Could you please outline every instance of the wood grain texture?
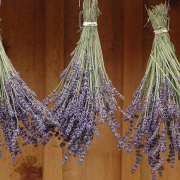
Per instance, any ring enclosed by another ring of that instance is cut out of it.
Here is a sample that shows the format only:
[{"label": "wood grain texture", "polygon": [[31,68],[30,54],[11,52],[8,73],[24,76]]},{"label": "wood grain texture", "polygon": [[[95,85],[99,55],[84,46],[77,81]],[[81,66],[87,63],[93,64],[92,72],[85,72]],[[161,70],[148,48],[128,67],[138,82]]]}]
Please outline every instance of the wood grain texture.
[{"label": "wood grain texture", "polygon": [[[14,1],[10,0],[2,0],[2,4],[0,7],[0,17],[2,20],[0,23],[1,33],[6,51],[16,69],[21,73],[21,76],[30,88],[35,91],[41,102],[56,87],[60,80],[59,76],[63,70],[69,63],[71,59],[70,54],[74,49],[80,37],[79,28],[79,13],[82,9],[82,0],[80,9],[78,0],[18,0]],[[100,138],[95,137],[92,143],[82,166],[77,165],[78,159],[73,157],[64,165],[60,164],[62,156],[66,150],[59,147],[59,142],[53,137],[45,148],[41,146],[34,148],[32,146],[22,147],[23,154],[18,156],[16,162],[12,163],[9,153],[6,149],[6,147],[3,137],[1,137],[3,146],[3,158],[0,159],[0,180],[127,180],[151,180],[150,169],[146,157],[143,157],[140,165],[133,176],[130,171],[135,162],[135,153],[127,154],[124,150],[120,151],[117,150],[117,142],[110,130],[107,124],[97,126],[101,134]],[[102,13],[98,20],[98,29],[102,47],[107,74],[113,82],[113,84],[125,97],[124,101],[118,100],[118,104],[125,110],[130,104],[133,98],[133,94],[137,88],[144,74],[151,49],[154,36],[150,27],[143,28],[147,20],[147,14],[144,5],[148,7],[159,4],[163,0],[140,0],[136,1],[124,0],[103,1],[99,0],[99,7]],[[180,60],[180,30],[179,19],[180,4],[179,0],[171,0],[170,20],[170,36],[176,50],[176,55]],[[180,177],[179,162],[176,161],[175,168],[171,169],[166,161],[163,167],[163,177],[156,180],[175,180]],[[122,128],[119,132],[124,135],[130,123],[123,122],[123,118],[120,113],[116,113],[119,122]]]},{"label": "wood grain texture", "polygon": [[[8,0],[2,2],[2,6],[0,6],[0,15],[2,19],[1,25],[2,33],[2,37],[9,48],[7,53],[13,64],[15,68],[20,74],[22,78],[31,89],[36,92],[37,96],[41,101],[44,97],[44,60],[45,56],[44,52],[45,42],[45,34],[44,30],[45,26],[45,19],[44,12],[45,14],[44,4],[44,0],[38,0],[26,1],[22,0],[14,1]],[[15,163],[12,163],[9,153],[6,148],[5,143],[3,139],[3,157],[0,161],[0,179],[5,180],[10,180],[14,179],[21,180],[31,180],[33,179],[38,180],[42,179],[43,153],[42,155],[43,148],[40,144],[39,147],[35,148],[31,145],[30,146],[22,147],[23,154],[17,156]],[[21,144],[23,140],[19,139],[19,143]]]},{"label": "wood grain texture", "polygon": [[[54,0],[50,2],[47,0],[45,2],[45,7],[46,11],[45,16],[45,23],[46,21],[45,30],[46,39],[45,48],[45,94],[46,96],[51,93],[52,90],[54,90],[60,81],[59,76],[63,70],[64,68],[64,1],[62,0]],[[62,157],[62,150],[59,146],[59,142],[54,136],[46,146],[45,145],[44,152],[43,175],[43,180],[48,180],[52,179],[56,180],[61,180],[62,178],[62,165],[61,161]],[[52,107],[50,105],[48,108]]]},{"label": "wood grain texture", "polygon": [[[129,106],[133,99],[133,95],[139,84],[142,78],[141,72],[142,70],[142,33],[143,11],[143,2],[144,1],[141,0],[137,1],[124,1],[124,64],[123,69],[124,75],[123,92],[126,99],[124,100],[123,104],[123,108],[124,110]],[[122,152],[122,168],[121,179],[135,180],[139,180],[140,178],[140,165],[138,168],[135,173],[136,174],[131,174],[130,172],[133,167],[134,164],[136,159],[135,154],[135,149],[133,149],[133,153],[131,154],[127,154],[123,149]],[[123,125],[122,130],[124,136],[126,131],[127,132],[129,127],[129,123],[123,121]]]}]

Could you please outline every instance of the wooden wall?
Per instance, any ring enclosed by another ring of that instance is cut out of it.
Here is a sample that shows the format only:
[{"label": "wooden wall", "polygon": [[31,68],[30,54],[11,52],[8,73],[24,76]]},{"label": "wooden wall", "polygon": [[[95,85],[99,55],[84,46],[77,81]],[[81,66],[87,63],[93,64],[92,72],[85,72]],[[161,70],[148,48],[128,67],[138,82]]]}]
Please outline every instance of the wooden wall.
[{"label": "wooden wall", "polygon": [[[80,33],[75,33],[79,30],[78,26],[79,13],[83,7],[78,7],[79,0],[3,0],[0,9],[0,19],[1,17],[0,27],[4,45],[8,55],[16,69],[21,73],[21,76],[32,90],[36,92],[39,100],[43,100],[57,85],[59,81],[59,75],[68,64],[70,60],[70,54],[79,38]],[[118,151],[116,147],[117,141],[106,123],[98,128],[102,137],[94,139],[86,158],[82,166],[77,165],[78,159],[72,158],[64,165],[61,164],[61,160],[64,150],[59,148],[58,142],[53,138],[46,147],[39,146],[38,148],[28,147],[22,147],[23,154],[17,157],[16,162],[12,163],[4,141],[2,136],[3,146],[3,158],[0,159],[0,180],[127,180],[151,180],[151,173],[145,157],[135,174],[133,176],[130,172],[134,162],[134,154],[128,154],[123,151]],[[102,13],[98,20],[98,26],[104,57],[107,72],[114,85],[125,97],[124,102],[117,100],[121,107],[125,110],[132,100],[132,95],[139,84],[144,73],[149,56],[154,35],[149,26],[143,29],[147,21],[147,15],[144,4],[148,7],[161,3],[163,0],[99,0],[99,6]],[[172,0],[170,14],[171,18],[170,25],[171,31],[171,39],[175,46],[177,56],[180,60],[180,0]],[[174,169],[170,169],[166,162],[163,166],[163,177],[156,179],[166,180],[164,179],[175,180],[180,176],[180,163],[177,162]],[[128,127],[129,123],[124,123],[121,115],[117,113],[117,116],[122,127],[121,131],[121,135],[125,133]]]}]

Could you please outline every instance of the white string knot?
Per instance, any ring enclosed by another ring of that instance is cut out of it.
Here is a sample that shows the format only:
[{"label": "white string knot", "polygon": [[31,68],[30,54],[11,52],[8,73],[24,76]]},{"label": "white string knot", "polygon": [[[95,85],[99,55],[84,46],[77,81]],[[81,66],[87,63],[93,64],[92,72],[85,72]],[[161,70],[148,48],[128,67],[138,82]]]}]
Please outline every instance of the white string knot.
[{"label": "white string knot", "polygon": [[156,30],[154,32],[156,35],[162,33],[167,33],[168,31],[165,27],[164,29]]},{"label": "white string knot", "polygon": [[83,26],[97,26],[97,22],[83,22]]}]

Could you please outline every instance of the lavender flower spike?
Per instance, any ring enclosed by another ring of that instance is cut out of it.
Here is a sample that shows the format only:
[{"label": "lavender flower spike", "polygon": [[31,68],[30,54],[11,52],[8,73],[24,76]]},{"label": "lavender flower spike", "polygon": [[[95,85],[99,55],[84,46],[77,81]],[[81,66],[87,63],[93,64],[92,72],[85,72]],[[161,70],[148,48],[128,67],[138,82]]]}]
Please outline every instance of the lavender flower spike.
[{"label": "lavender flower spike", "polygon": [[113,87],[112,83],[107,74],[104,65],[102,52],[97,27],[97,18],[100,13],[97,0],[84,0],[83,9],[84,25],[82,29],[81,37],[75,50],[71,53],[72,59],[68,66],[60,76],[62,79],[60,83],[50,96],[44,100],[44,104],[47,105],[52,101],[56,101],[55,105],[50,110],[59,124],[57,135],[59,140],[63,139],[60,147],[64,147],[67,142],[68,146],[68,151],[62,160],[62,164],[72,155],[81,157],[78,163],[80,166],[84,159],[90,144],[95,134],[99,137],[100,135],[97,128],[98,123],[96,118],[100,115],[99,123],[102,124],[107,121],[113,133],[118,140],[120,137],[116,130],[121,128],[116,118],[114,111],[119,110],[124,114],[125,114],[118,105],[115,97],[117,96],[123,99],[123,96]]},{"label": "lavender flower spike", "polygon": [[[50,117],[51,117],[51,114],[46,115],[46,110],[47,108],[43,106],[40,102],[36,100],[36,94],[31,90],[29,88],[21,78],[14,68],[6,54],[2,44],[1,38],[0,40],[0,124],[3,131],[7,147],[9,150],[13,161],[15,161],[15,155],[22,153],[20,148],[18,144],[17,137],[21,136],[24,141],[24,145],[28,145],[31,143],[36,146],[40,143],[44,145],[47,143],[50,138],[51,134],[48,132],[49,124],[52,125]],[[1,150],[1,141],[0,144],[0,157],[2,157]],[[44,140],[40,139],[44,136]]]},{"label": "lavender flower spike", "polygon": [[[140,163],[141,158],[143,153],[147,154],[150,168],[151,166],[152,179],[156,178],[155,172],[158,171],[160,176],[162,176],[161,166],[164,162],[165,158],[165,154],[168,150],[167,144],[169,144],[169,153],[167,161],[170,163],[172,168],[174,167],[175,159],[175,152],[177,152],[178,158],[180,160],[180,125],[179,121],[180,113],[180,71],[180,64],[175,55],[174,47],[170,40],[168,23],[169,19],[168,12],[168,7],[165,3],[154,7],[153,6],[152,10],[148,10],[149,19],[154,29],[155,36],[152,49],[147,67],[146,72],[138,88],[134,94],[134,99],[126,111],[128,116],[132,118],[125,118],[125,122],[129,120],[131,124],[129,130],[126,134],[119,142],[118,148],[123,147],[127,152],[132,152],[131,146],[136,147],[136,162],[131,172],[133,173]],[[128,141],[128,145],[126,145],[129,135],[131,139]],[[132,129],[134,125],[134,130]]]}]

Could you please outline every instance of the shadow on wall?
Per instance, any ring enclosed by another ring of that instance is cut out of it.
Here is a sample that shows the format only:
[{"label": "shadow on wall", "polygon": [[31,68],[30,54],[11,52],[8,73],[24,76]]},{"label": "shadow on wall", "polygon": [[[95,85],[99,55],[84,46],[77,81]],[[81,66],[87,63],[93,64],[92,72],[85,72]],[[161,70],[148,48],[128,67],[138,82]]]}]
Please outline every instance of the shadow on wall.
[{"label": "shadow on wall", "polygon": [[2,43],[5,50],[6,54],[8,54],[8,52],[11,48],[11,46],[9,44],[9,39],[2,39]]}]

